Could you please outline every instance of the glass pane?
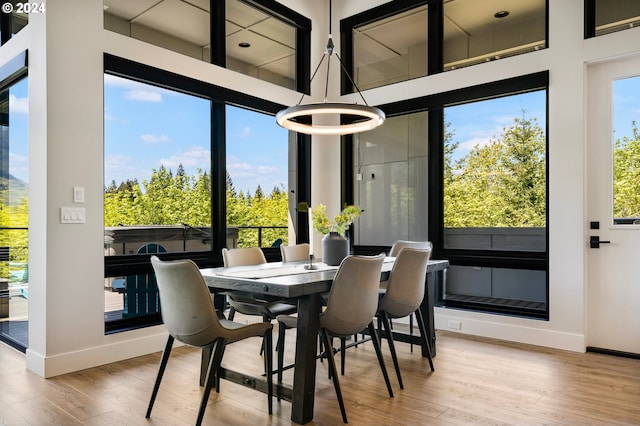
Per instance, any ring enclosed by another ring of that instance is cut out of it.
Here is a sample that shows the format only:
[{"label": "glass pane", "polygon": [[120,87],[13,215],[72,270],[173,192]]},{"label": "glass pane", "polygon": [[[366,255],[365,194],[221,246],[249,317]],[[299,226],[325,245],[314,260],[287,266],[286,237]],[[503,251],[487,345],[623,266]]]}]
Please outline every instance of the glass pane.
[{"label": "glass pane", "polygon": [[640,224],[640,132],[638,128],[638,111],[640,111],[640,76],[636,76],[614,81],[613,86],[613,126],[614,132],[613,177],[614,195],[613,206],[614,220],[615,224]]},{"label": "glass pane", "polygon": [[0,193],[0,336],[24,348],[28,347],[28,293],[29,289],[28,268],[28,181],[28,80],[25,78],[0,92],[0,174],[2,181],[2,187]]},{"label": "glass pane", "polygon": [[104,0],[104,28],[139,40],[208,62],[210,61],[210,11],[209,0],[192,0],[188,1],[174,0],[157,1],[149,0],[124,1],[120,0]]},{"label": "glass pane", "polygon": [[[133,1],[123,0],[104,0],[104,28],[134,38],[207,62],[211,62],[211,48],[210,35],[211,22],[209,0],[166,0],[162,1],[140,0]],[[295,90],[296,86],[295,72],[296,56],[296,28],[277,18],[238,0],[227,0],[225,22],[226,68]]]},{"label": "glass pane", "polygon": [[232,106],[226,106],[227,187],[227,214],[228,236],[235,235],[235,241],[228,243],[228,247],[275,246],[288,243],[288,164],[289,152],[288,131],[277,125],[272,116]]},{"label": "glass pane", "polygon": [[382,127],[355,135],[354,153],[355,163],[355,203],[366,211],[354,222],[356,245],[391,245],[397,240],[427,240],[427,112],[421,112],[387,119]]},{"label": "glass pane", "polygon": [[226,0],[226,68],[295,90],[296,86],[295,74],[296,52],[296,31],[294,27],[276,18],[237,0]]},{"label": "glass pane", "polygon": [[546,91],[539,91],[454,106],[445,109],[446,132],[445,137],[444,206],[445,248],[488,250],[544,251],[546,246],[545,228],[546,224]]},{"label": "glass pane", "polygon": [[358,87],[362,90],[402,81],[427,75],[427,6],[424,6],[369,24],[354,28],[353,33],[354,73],[353,77]]},{"label": "glass pane", "polygon": [[130,255],[159,251],[178,252],[211,250],[211,201],[210,160],[211,132],[210,101],[146,84],[106,74],[104,80],[105,115],[104,126],[105,164],[104,168],[105,184],[104,205],[105,255]]},{"label": "glass pane", "polygon": [[595,0],[596,10],[596,36],[610,33],[636,27],[640,22],[640,2],[636,0]]},{"label": "glass pane", "polygon": [[545,31],[546,25],[545,0],[512,1],[508,0],[491,1],[491,9],[487,8],[487,2],[479,2],[475,0],[457,0],[444,3],[444,70],[450,70],[528,52],[546,47]]}]

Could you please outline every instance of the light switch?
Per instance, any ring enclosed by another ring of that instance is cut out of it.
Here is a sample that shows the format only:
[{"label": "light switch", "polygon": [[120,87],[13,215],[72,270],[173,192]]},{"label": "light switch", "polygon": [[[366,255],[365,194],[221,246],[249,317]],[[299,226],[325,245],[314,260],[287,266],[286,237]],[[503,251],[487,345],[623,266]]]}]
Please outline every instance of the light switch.
[{"label": "light switch", "polygon": [[73,190],[73,199],[74,203],[83,203],[85,202],[85,198],[84,187],[74,187]]},{"label": "light switch", "polygon": [[61,207],[61,213],[60,220],[62,224],[78,224],[85,223],[85,208],[79,207]]}]

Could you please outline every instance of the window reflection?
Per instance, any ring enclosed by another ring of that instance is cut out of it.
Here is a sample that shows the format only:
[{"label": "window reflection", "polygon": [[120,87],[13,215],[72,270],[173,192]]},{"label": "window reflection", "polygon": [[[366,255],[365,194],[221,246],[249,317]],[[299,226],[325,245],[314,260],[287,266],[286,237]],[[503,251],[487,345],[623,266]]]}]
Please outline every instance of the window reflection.
[{"label": "window reflection", "polygon": [[449,70],[494,60],[540,49],[546,47],[545,30],[546,32],[545,0],[533,0],[514,2],[510,1],[494,2],[494,9],[488,9],[485,2],[474,0],[458,0],[444,3],[444,70]]}]

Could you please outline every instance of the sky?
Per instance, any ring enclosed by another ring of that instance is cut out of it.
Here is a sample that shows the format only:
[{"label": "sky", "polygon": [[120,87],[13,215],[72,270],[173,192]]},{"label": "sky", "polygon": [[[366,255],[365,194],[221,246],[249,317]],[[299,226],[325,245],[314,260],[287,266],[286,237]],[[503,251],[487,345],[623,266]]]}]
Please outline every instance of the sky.
[{"label": "sky", "polygon": [[[161,164],[175,172],[179,164],[183,165],[187,174],[196,174],[198,169],[210,172],[210,101],[105,74],[105,185],[115,180],[117,184],[126,179],[137,178],[139,182],[149,178],[153,169],[158,169]],[[275,117],[227,105],[227,169],[237,191],[254,193],[258,185],[268,194],[275,186],[286,188],[288,176],[288,144],[287,131],[275,124]]]},{"label": "sky", "polygon": [[[203,99],[112,76],[105,75],[104,95],[105,99],[105,186],[113,180],[118,184],[123,180],[136,178],[140,182],[150,177],[152,170],[163,164],[175,172],[179,164],[183,164],[187,173],[195,174],[198,168],[208,171],[210,154],[209,102]],[[254,193],[258,183],[266,193],[276,186],[286,188],[288,173],[287,131],[278,126],[272,116],[235,107],[227,106],[227,168],[237,191]],[[463,155],[475,146],[485,144],[492,138],[500,136],[504,127],[513,124],[513,117],[522,117],[523,111],[527,118],[536,117],[543,128],[545,124],[545,96],[543,91],[446,108],[445,118],[455,130],[454,141],[461,142],[456,155]],[[10,174],[28,183],[27,119],[28,115],[27,79],[24,79],[10,88]],[[632,135],[631,124],[633,120],[640,122],[640,77],[631,77],[613,83],[615,138]]]}]

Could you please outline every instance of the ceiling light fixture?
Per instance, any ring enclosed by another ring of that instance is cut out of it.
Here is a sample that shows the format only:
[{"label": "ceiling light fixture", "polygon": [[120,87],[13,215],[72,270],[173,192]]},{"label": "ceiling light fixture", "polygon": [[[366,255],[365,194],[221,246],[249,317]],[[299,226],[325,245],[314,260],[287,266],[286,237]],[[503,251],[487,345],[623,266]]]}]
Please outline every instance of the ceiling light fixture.
[{"label": "ceiling light fixture", "polygon": [[[382,124],[386,118],[384,112],[378,108],[368,105],[360,90],[346,69],[339,55],[335,52],[331,34],[331,0],[329,4],[329,34],[326,49],[311,78],[310,83],[317,73],[326,56],[327,62],[324,101],[310,104],[301,104],[304,94],[296,105],[279,111],[276,115],[277,124],[289,130],[312,135],[339,135],[352,134],[374,129]],[[364,104],[327,102],[331,58],[334,54],[340,63],[341,67],[360,96]],[[344,124],[328,125],[313,124],[313,116],[332,115],[349,115],[349,122]]]},{"label": "ceiling light fixture", "polygon": [[496,12],[494,15],[495,18],[499,18],[498,19],[507,17],[510,13],[509,11],[503,10],[502,11]]}]

